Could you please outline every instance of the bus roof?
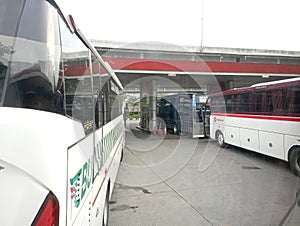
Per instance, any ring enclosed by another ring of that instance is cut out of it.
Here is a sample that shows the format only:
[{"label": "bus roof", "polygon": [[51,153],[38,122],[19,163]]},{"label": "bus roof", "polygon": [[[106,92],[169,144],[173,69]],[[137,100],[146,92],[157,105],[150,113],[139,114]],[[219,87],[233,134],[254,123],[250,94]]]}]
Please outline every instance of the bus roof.
[{"label": "bus roof", "polygon": [[251,86],[248,87],[236,88],[228,90],[225,90],[225,91],[212,94],[208,95],[211,96],[217,96],[230,95],[234,94],[251,92],[258,91],[263,91],[286,88],[287,87],[291,87],[300,86],[300,77],[296,77],[298,78],[293,78],[280,80],[268,82],[261,83],[255,84]]},{"label": "bus roof", "polygon": [[268,86],[278,84],[283,84],[293,82],[298,82],[300,81],[300,77],[298,77],[294,78],[286,79],[274,81],[261,83],[255,84],[250,87],[253,87]]}]

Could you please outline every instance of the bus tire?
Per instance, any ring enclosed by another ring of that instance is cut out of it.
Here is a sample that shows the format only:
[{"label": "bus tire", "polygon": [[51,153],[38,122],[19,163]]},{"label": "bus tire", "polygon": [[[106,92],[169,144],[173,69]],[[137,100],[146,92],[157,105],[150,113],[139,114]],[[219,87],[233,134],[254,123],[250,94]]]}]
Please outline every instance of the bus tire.
[{"label": "bus tire", "polygon": [[216,135],[216,139],[218,143],[221,148],[225,148],[226,146],[226,144],[224,140],[224,136],[222,132],[221,131],[217,131]]},{"label": "bus tire", "polygon": [[109,190],[109,186],[106,193],[106,196],[103,210],[102,225],[103,226],[108,226],[109,210],[109,195],[110,191]]},{"label": "bus tire", "polygon": [[300,147],[296,147],[291,150],[291,152],[289,160],[290,167],[292,171],[296,176],[300,176]]}]

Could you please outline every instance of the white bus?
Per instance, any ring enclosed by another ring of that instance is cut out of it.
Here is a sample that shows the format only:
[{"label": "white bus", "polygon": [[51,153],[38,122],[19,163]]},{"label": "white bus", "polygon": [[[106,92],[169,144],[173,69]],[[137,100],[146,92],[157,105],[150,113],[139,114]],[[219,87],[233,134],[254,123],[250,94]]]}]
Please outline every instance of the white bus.
[{"label": "white bus", "polygon": [[210,134],[211,138],[216,139],[221,147],[225,147],[226,143],[277,158],[289,162],[291,169],[296,175],[300,176],[300,78],[294,78],[277,81],[257,84],[246,88],[240,88],[229,90],[219,93],[209,95],[208,104],[211,110],[210,123]]},{"label": "white bus", "polygon": [[104,62],[97,52],[81,33],[74,23],[71,17],[66,18],[53,0],[3,0],[1,4],[0,23],[0,175],[0,225],[56,225],[108,225],[109,200],[112,193],[124,146],[124,120],[122,114],[122,86],[108,64]]}]

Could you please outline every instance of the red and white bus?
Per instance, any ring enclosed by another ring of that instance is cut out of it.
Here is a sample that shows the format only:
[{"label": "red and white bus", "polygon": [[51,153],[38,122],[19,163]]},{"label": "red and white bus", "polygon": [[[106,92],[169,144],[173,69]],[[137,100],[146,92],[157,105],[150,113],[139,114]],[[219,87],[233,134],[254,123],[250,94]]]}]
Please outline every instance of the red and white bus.
[{"label": "red and white bus", "polygon": [[0,164],[0,225],[41,225],[45,226],[70,225],[107,225],[110,199],[121,159],[125,136],[124,121],[122,114],[122,85],[114,73],[76,26],[71,17],[67,20],[54,0],[2,0],[1,4],[0,25]]},{"label": "red and white bus", "polygon": [[284,80],[255,84],[250,87],[233,89],[218,93],[209,95],[208,102],[211,111],[210,120],[210,137],[218,141],[219,145],[224,148],[226,144],[229,144],[257,152],[283,160],[288,161],[292,170],[296,175],[300,176],[300,78],[293,78]]}]

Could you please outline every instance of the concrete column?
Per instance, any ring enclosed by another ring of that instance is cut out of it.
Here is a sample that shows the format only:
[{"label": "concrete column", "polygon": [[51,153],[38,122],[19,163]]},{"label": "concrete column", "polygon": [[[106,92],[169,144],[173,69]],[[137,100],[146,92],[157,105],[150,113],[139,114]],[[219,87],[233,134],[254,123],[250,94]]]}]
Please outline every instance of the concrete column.
[{"label": "concrete column", "polygon": [[225,85],[225,89],[228,90],[229,89],[233,89],[234,87],[234,81],[227,81]]},{"label": "concrete column", "polygon": [[142,91],[142,86],[140,83],[140,98],[139,96],[140,104],[140,118],[139,127],[141,128],[145,127],[143,126],[143,122],[144,118],[143,120],[143,114],[142,110],[143,106],[142,99],[143,89]]},{"label": "concrete column", "polygon": [[155,133],[156,135],[157,129],[156,110],[157,100],[156,102],[157,96],[157,82],[154,78],[152,81],[151,79],[150,96],[150,118],[152,121],[152,128],[150,128],[150,129],[154,135]]},{"label": "concrete column", "polygon": [[149,130],[149,109],[147,101],[148,100],[149,92],[149,88],[148,84],[145,81],[140,84],[140,108],[141,116],[140,123],[140,127],[145,130]]}]

